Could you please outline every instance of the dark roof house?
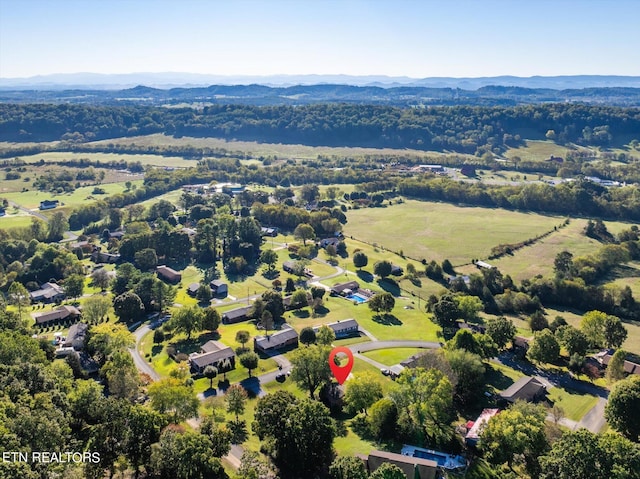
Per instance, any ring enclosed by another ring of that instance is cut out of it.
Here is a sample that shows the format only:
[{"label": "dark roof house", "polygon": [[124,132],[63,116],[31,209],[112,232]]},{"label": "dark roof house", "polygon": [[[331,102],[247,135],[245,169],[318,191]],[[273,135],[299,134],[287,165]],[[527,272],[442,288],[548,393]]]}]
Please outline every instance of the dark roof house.
[{"label": "dark roof house", "polygon": [[[338,339],[353,335],[357,335],[359,326],[355,319],[347,319],[325,324],[334,331],[337,340]],[[321,326],[316,326],[312,328],[317,333]]]},{"label": "dark roof house", "polygon": [[258,336],[254,338],[254,350],[257,352],[261,352],[266,353],[272,351],[282,349],[291,346],[298,346],[298,334],[296,330],[285,324],[281,330],[269,336]]},{"label": "dark roof house", "polygon": [[224,312],[221,317],[223,324],[230,324],[240,322],[248,319],[247,315],[252,306],[246,306]]},{"label": "dark roof house", "polygon": [[56,208],[59,204],[59,200],[45,200],[40,202],[39,210],[44,210]]},{"label": "dark roof house", "polygon": [[66,295],[63,288],[55,283],[48,282],[43,284],[42,284],[39,290],[36,290],[29,293],[31,301],[36,302],[40,301],[43,302],[53,302],[58,301],[64,299]]},{"label": "dark roof house", "polygon": [[190,283],[187,289],[187,293],[191,296],[195,296],[200,286],[200,283]]},{"label": "dark roof house", "polygon": [[214,280],[210,282],[210,287],[212,290],[214,295],[219,296],[224,296],[228,295],[228,284],[227,284],[220,280]]},{"label": "dark roof house", "polygon": [[359,283],[356,281],[349,281],[349,282],[337,284],[331,288],[331,293],[335,295],[342,295],[346,290],[357,291],[359,287]]},{"label": "dark roof house", "polygon": [[400,468],[408,479],[436,479],[438,476],[438,463],[432,460],[407,456],[400,454],[375,450],[370,452],[368,456],[358,455],[359,458],[363,460],[366,470],[371,473],[378,469],[382,464],[387,463],[393,464]]},{"label": "dark roof house", "polygon": [[524,376],[517,381],[505,390],[499,393],[499,396],[506,401],[512,403],[518,400],[524,400],[529,402],[541,399],[546,393],[546,388],[544,384],[534,377]]},{"label": "dark roof house", "polygon": [[86,336],[88,329],[88,325],[85,323],[76,323],[71,326],[68,331],[65,342],[63,343],[63,347],[73,347],[77,351],[82,350],[84,347]]},{"label": "dark roof house", "polygon": [[181,273],[171,268],[164,265],[159,265],[156,269],[157,275],[170,282],[175,283],[181,281],[182,277]]},{"label": "dark roof house", "polygon": [[80,316],[80,311],[76,308],[72,306],[65,305],[53,310],[48,312],[36,313],[31,314],[37,325],[41,325],[59,321],[63,320],[76,318]]},{"label": "dark roof house", "polygon": [[192,371],[197,374],[202,374],[207,366],[211,365],[216,367],[219,372],[225,372],[235,368],[235,354],[232,348],[225,345],[218,341],[211,340],[202,345],[200,353],[191,354],[189,360],[190,366]]}]

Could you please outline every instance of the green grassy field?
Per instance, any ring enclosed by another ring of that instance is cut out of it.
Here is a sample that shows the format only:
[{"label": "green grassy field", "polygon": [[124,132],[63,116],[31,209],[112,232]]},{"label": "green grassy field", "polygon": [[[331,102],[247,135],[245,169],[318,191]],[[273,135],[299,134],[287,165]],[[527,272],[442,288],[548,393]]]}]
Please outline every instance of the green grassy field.
[{"label": "green grassy field", "polygon": [[518,156],[523,160],[532,161],[542,161],[548,159],[550,156],[565,157],[567,153],[571,151],[569,148],[555,143],[551,141],[533,140],[525,140],[525,146],[517,148],[510,148],[505,154],[506,157],[511,158]]},{"label": "green grassy field", "polygon": [[[92,194],[94,186],[80,187],[71,193],[57,194],[35,190],[31,190],[26,192],[12,192],[3,194],[3,197],[20,205],[30,209],[36,209],[42,200],[59,200],[62,206],[66,208],[79,206],[88,202],[86,201],[95,201],[110,195],[121,193],[126,190],[125,182],[102,184],[97,185],[104,190],[105,194]],[[130,182],[138,186],[142,186],[142,180],[135,180]],[[59,209],[47,210],[53,212]]]},{"label": "green grassy field", "polygon": [[316,159],[318,155],[331,156],[341,156],[388,155],[413,155],[426,158],[441,156],[441,152],[427,152],[419,150],[381,148],[331,147],[264,143],[254,142],[232,141],[216,138],[200,138],[186,137],[176,138],[160,134],[97,141],[89,144],[106,144],[111,143],[115,144],[128,145],[132,144],[144,146],[185,146],[223,148],[229,151],[242,152],[252,156],[265,156],[274,155],[279,157]]},{"label": "green grassy field", "polygon": [[395,348],[391,349],[363,352],[362,354],[372,359],[388,366],[392,366],[399,363],[417,353],[425,351],[424,349],[416,348]]},{"label": "green grassy field", "polygon": [[[19,214],[10,214],[6,216],[0,217],[0,229],[7,229],[30,226],[33,216],[30,215],[23,211],[19,211]],[[14,209],[9,209],[8,212],[12,213]]]},{"label": "green grassy field", "polygon": [[345,234],[396,251],[402,250],[405,254],[415,258],[441,261],[447,257],[454,265],[468,263],[474,258],[487,258],[493,246],[503,243],[516,243],[546,232],[565,221],[561,217],[474,207],[462,207],[449,204],[408,200],[402,204],[384,208],[365,208],[357,210],[350,210],[347,214],[348,222],[345,228]]},{"label": "green grassy field", "polygon": [[197,160],[187,160],[181,157],[175,156],[165,156],[149,154],[129,154],[113,153],[91,152],[82,153],[70,152],[57,152],[45,152],[27,156],[22,156],[17,158],[29,163],[35,163],[40,161],[51,162],[71,160],[87,159],[104,163],[115,161],[138,162],[145,166],[176,167],[193,167],[197,165]]},{"label": "green grassy field", "polygon": [[557,387],[554,387],[549,390],[547,397],[549,401],[563,409],[565,417],[574,421],[578,421],[591,409],[597,404],[598,398],[594,396],[586,394],[582,394]]}]

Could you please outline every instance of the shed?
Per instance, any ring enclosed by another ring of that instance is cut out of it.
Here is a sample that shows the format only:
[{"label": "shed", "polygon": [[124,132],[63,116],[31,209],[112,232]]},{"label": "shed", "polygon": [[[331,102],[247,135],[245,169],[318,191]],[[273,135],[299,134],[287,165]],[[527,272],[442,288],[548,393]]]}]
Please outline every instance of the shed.
[{"label": "shed", "polygon": [[200,283],[190,283],[187,289],[187,293],[191,296],[195,296],[197,292],[200,287]]}]

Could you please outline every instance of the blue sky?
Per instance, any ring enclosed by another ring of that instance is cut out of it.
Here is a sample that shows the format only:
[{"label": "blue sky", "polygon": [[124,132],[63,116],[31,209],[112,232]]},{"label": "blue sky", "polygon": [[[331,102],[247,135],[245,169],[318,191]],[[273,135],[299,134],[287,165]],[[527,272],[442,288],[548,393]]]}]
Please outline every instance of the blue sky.
[{"label": "blue sky", "polygon": [[408,76],[416,78],[438,76],[471,77],[506,75],[521,76],[591,74],[640,75],[640,0],[396,0],[392,1],[364,0],[321,1],[299,0],[0,0],[0,77],[7,78],[59,73],[92,72],[99,73],[184,72],[226,75],[335,74]]}]

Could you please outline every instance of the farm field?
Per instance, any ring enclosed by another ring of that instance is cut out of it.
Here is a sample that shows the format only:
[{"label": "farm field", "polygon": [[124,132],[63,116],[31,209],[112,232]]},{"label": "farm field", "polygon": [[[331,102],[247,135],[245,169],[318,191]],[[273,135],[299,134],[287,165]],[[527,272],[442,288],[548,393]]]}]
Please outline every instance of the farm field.
[{"label": "farm field", "polygon": [[106,140],[89,143],[89,145],[109,144],[149,146],[185,146],[221,148],[231,151],[238,151],[254,156],[281,156],[291,158],[317,159],[318,155],[331,156],[396,155],[413,155],[425,158],[442,156],[442,152],[427,152],[418,150],[382,148],[338,147],[311,146],[296,144],[282,144],[227,140],[218,138],[200,138],[186,137],[176,138],[161,134],[154,134],[150,135]]},{"label": "farm field", "polygon": [[[33,190],[26,192],[15,192],[3,194],[3,198],[30,209],[36,209],[42,200],[59,200],[66,209],[84,204],[88,201],[96,201],[104,197],[125,191],[125,182],[102,184],[97,186],[105,191],[104,195],[92,193],[96,186],[88,186],[77,188],[73,193],[55,194],[48,192]],[[132,185],[142,186],[142,180],[131,180]],[[57,209],[47,210],[54,213]]]},{"label": "farm field", "polygon": [[133,154],[113,153],[91,152],[63,152],[49,151],[33,155],[16,157],[28,163],[35,163],[43,160],[46,162],[87,159],[104,163],[115,161],[138,162],[145,166],[174,167],[191,167],[196,166],[197,160],[190,160],[177,156],[167,156],[148,154]]},{"label": "farm field", "polygon": [[475,207],[462,207],[444,203],[427,202],[408,200],[401,204],[385,208],[367,208],[356,210],[351,210],[347,213],[348,221],[344,229],[345,236],[349,236],[393,250],[418,259],[425,258],[429,260],[434,259],[439,262],[447,258],[455,265],[470,263],[472,259],[483,259],[488,257],[493,247],[503,243],[516,243],[546,232],[565,221],[562,217]]}]

